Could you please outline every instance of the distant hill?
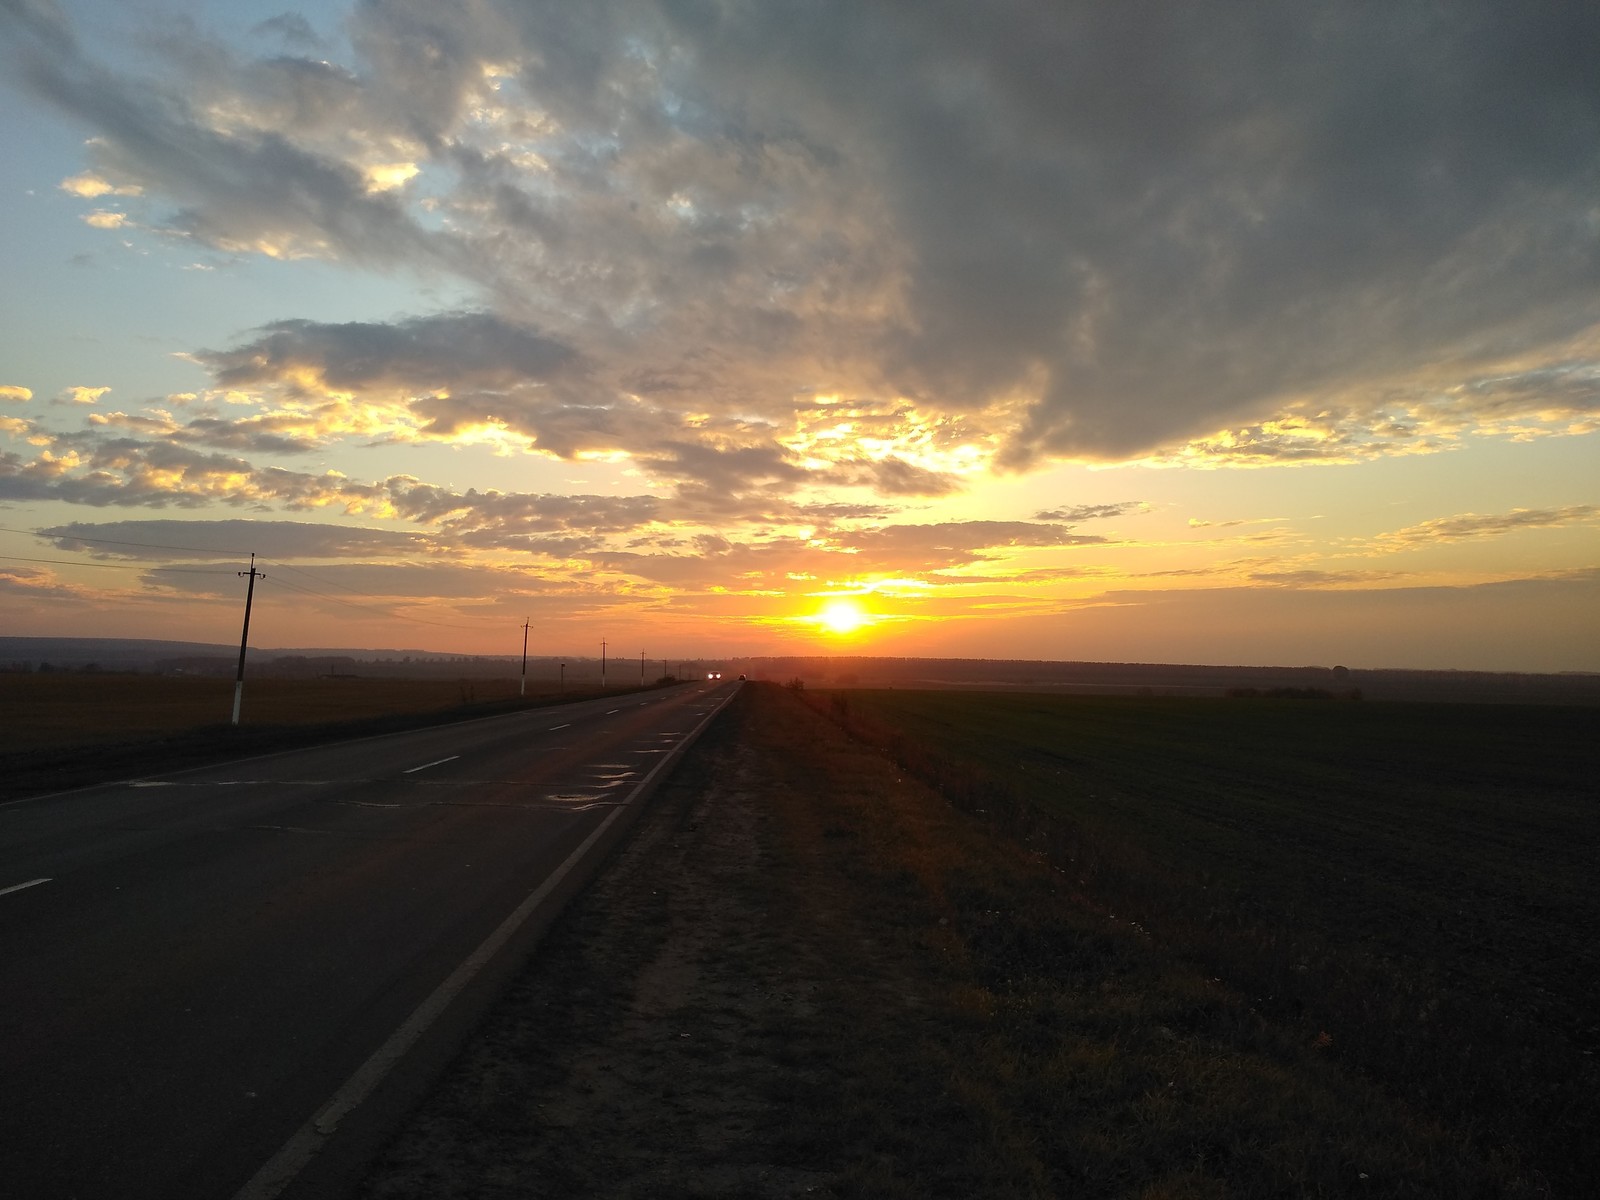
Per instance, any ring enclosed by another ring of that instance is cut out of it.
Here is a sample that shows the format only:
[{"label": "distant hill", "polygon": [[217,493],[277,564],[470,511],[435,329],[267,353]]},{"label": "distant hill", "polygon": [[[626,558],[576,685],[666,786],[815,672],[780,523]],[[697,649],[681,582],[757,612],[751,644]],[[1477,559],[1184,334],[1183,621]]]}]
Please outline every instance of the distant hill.
[{"label": "distant hill", "polygon": [[[19,637],[0,637],[0,670],[31,670],[47,669],[152,672],[219,673],[236,670],[238,645],[143,639]],[[341,648],[269,649],[251,646],[248,666],[253,673],[271,673],[272,664],[285,661],[289,673],[304,674],[323,664],[335,664],[346,674],[350,664],[367,665],[387,664],[416,667],[421,674],[436,674],[439,667],[458,668],[456,673],[477,674],[481,671],[458,669],[475,666],[492,668],[494,673],[504,675],[508,660],[503,657],[463,656],[416,650],[380,650]]]},{"label": "distant hill", "polygon": [[90,638],[0,637],[0,667],[8,668],[23,665],[35,670],[42,664],[76,670],[93,665],[108,671],[148,671],[156,661],[166,658],[192,658],[237,655],[239,647],[205,643],[135,639]]},{"label": "distant hill", "polygon": [[[797,680],[807,687],[896,687],[1055,691],[1085,694],[1196,696],[1248,695],[1518,703],[1600,704],[1600,673],[1545,674],[1355,668],[1315,666],[1283,667],[844,656],[790,657],[728,657],[698,661],[686,669],[691,678],[708,669],[785,683]],[[231,676],[237,665],[238,645],[136,639],[0,637],[0,670],[90,670]],[[455,655],[412,649],[324,648],[267,649],[251,647],[247,670],[253,676],[350,676],[404,678],[506,678],[521,670],[520,657]],[[540,656],[527,659],[530,679],[596,682],[601,675],[597,658]],[[616,658],[608,664],[613,686],[637,680],[637,660]],[[648,678],[682,664],[646,661]]]}]

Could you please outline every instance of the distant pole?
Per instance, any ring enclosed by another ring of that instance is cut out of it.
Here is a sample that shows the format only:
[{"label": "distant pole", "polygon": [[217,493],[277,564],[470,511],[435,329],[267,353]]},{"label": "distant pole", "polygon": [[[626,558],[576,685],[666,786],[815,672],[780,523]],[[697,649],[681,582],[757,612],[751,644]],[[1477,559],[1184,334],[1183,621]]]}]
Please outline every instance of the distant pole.
[{"label": "distant pole", "polygon": [[559,665],[559,675],[558,694],[564,694],[564,675],[565,665],[564,662]]},{"label": "distant pole", "polygon": [[606,690],[606,649],[607,643],[603,638],[602,643],[602,691]]},{"label": "distant pole", "polygon": [[231,724],[236,727],[239,723],[242,699],[242,692],[250,616],[252,607],[254,581],[259,577],[264,577],[264,573],[258,572],[254,566],[254,553],[250,558],[250,566],[248,572],[238,572],[239,577],[248,576],[247,597],[238,663]]},{"label": "distant pole", "polygon": [[645,651],[642,650],[640,661],[640,686],[643,687],[645,682]]},{"label": "distant pole", "polygon": [[527,667],[527,647],[529,623],[526,618],[523,626],[524,636],[522,655],[521,678],[519,685],[519,696],[525,695],[525,690]]}]

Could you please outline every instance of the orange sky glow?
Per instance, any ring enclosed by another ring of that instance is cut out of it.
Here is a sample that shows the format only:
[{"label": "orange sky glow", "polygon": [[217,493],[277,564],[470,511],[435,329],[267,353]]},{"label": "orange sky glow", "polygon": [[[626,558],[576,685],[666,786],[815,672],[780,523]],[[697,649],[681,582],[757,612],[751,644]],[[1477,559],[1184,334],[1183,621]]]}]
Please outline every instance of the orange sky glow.
[{"label": "orange sky glow", "polygon": [[1600,81],[1568,52],[1594,18],[1490,10],[1443,30],[1408,3],[1308,15],[1275,5],[1173,6],[1135,18],[1101,5],[1019,0],[985,22],[945,6],[728,4],[709,9],[630,0],[590,11],[498,0],[303,4],[39,0],[0,11],[6,338],[0,348],[0,633],[236,642],[251,554],[260,568],[251,643],[263,648],[364,647],[516,655],[527,621],[531,654],[598,655],[601,640],[659,660],[798,653],[1600,672],[1600,165]]}]

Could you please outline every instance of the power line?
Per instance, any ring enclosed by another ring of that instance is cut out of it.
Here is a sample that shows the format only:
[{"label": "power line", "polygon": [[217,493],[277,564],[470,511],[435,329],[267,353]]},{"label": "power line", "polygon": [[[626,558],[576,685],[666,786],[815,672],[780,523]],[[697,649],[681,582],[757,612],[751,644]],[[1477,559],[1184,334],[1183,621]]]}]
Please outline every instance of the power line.
[{"label": "power line", "polygon": [[212,575],[228,574],[227,571],[205,569],[170,567],[159,564],[149,565],[141,565],[86,562],[71,560],[62,560],[6,555],[0,555],[0,561],[17,561],[99,569],[144,572],[159,570],[171,573],[182,573]]},{"label": "power line", "polygon": [[382,604],[381,600],[373,595],[337,582],[330,579],[326,579],[307,570],[279,561],[273,560],[274,568],[281,570],[288,570],[315,580],[329,587],[334,587],[346,592]]},{"label": "power line", "polygon": [[[291,571],[323,584],[372,601],[373,605],[365,605],[287,581],[280,576],[274,581],[280,586],[394,620],[437,627],[472,630],[481,629],[482,625],[435,621],[410,616],[396,611],[371,594],[325,579],[304,569],[273,560],[274,569]],[[188,553],[216,554],[243,558],[248,552],[88,537],[75,534],[51,534],[0,526],[0,531],[59,541],[70,540],[88,543],[174,551]],[[145,564],[101,563],[4,555],[0,555],[0,561],[15,561],[90,568],[143,572],[159,571],[180,574],[223,575],[226,571],[167,566],[159,563]]]},{"label": "power line", "polygon": [[171,550],[192,553],[215,554],[243,558],[250,552],[241,550],[222,550],[211,548],[166,545],[89,537],[76,534],[55,534],[42,532],[38,530],[24,530],[0,526],[0,531],[58,541],[69,540],[88,543]]},{"label": "power line", "polygon": [[[451,622],[431,621],[426,619],[413,617],[380,605],[364,605],[286,581],[278,577],[275,584],[306,594],[317,596],[367,613],[407,622],[440,627],[460,629],[481,629],[482,625],[473,625]],[[279,568],[284,564],[273,564]]]}]

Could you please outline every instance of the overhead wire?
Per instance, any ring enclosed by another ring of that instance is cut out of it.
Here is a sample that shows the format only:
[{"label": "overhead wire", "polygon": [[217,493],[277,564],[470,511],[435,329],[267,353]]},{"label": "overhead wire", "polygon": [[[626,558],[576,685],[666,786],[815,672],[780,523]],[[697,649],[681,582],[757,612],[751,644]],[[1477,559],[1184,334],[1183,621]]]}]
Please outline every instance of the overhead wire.
[{"label": "overhead wire", "polygon": [[36,530],[24,530],[0,526],[0,532],[15,533],[59,542],[68,540],[100,544],[126,546],[142,548],[174,550],[189,553],[215,554],[241,558],[247,556],[248,551],[167,545],[90,537],[74,534],[57,534],[47,533]]},{"label": "overhead wire", "polygon": [[78,567],[132,571],[146,571],[159,570],[175,573],[218,575],[227,574],[231,572],[203,569],[172,567],[159,564],[148,564],[140,565],[121,563],[100,563],[6,555],[0,555],[0,561],[14,561],[40,563]]},{"label": "overhead wire", "polygon": [[[276,584],[304,594],[314,595],[365,612],[372,613],[396,620],[412,623],[459,629],[474,629],[480,626],[449,622],[434,621],[411,616],[388,608],[364,605],[293,583],[278,577],[273,580]],[[276,564],[279,568],[284,564]]]},{"label": "overhead wire", "polygon": [[[305,594],[312,595],[365,612],[378,614],[390,619],[418,624],[457,629],[476,629],[482,625],[436,621],[410,616],[383,604],[377,597],[323,578],[307,570],[275,560],[260,559],[262,563],[272,565],[275,571],[287,570],[372,601],[374,605],[365,605],[278,578],[274,580],[276,584]],[[0,531],[56,541],[68,540],[96,544],[167,550],[185,553],[216,554],[243,559],[250,552],[89,537],[76,534],[53,534],[0,526]],[[134,564],[106,563],[0,555],[0,561],[16,561],[116,570],[222,575],[229,572],[170,566],[158,563]]]}]

